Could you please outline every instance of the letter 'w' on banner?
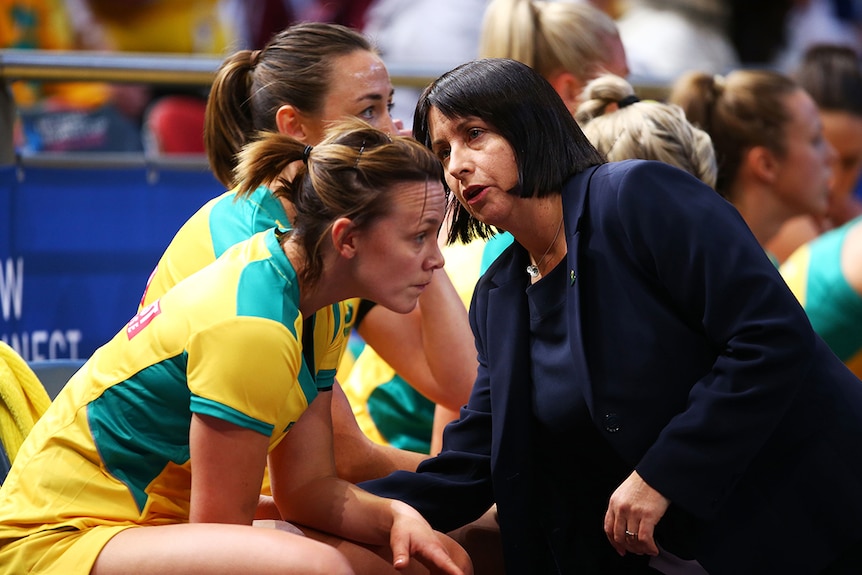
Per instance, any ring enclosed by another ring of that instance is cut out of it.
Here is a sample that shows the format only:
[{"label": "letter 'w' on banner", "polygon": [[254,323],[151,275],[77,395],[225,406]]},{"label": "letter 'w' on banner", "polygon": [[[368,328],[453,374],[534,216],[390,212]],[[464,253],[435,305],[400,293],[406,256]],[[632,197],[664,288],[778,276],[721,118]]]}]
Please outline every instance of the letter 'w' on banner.
[{"label": "letter 'w' on banner", "polygon": [[10,258],[5,261],[5,267],[0,260],[0,311],[2,311],[2,320],[7,321],[13,318],[17,319],[21,317],[23,296],[23,258]]}]

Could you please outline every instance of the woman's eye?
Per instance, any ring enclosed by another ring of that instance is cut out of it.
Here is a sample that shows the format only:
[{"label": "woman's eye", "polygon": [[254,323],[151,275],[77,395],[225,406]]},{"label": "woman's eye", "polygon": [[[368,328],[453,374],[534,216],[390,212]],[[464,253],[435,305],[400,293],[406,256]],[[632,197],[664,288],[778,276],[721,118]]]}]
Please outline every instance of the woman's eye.
[{"label": "woman's eye", "polygon": [[363,119],[370,119],[374,117],[374,109],[373,107],[369,107],[358,114],[358,118],[359,117]]},{"label": "woman's eye", "polygon": [[468,130],[468,135],[470,139],[474,139],[480,136],[482,132],[479,128],[472,128]]}]

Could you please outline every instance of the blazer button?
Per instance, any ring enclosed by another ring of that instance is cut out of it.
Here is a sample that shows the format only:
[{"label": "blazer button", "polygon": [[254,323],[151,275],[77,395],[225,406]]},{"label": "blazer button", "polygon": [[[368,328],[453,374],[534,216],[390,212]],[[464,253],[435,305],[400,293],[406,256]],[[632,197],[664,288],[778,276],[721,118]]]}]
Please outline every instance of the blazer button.
[{"label": "blazer button", "polygon": [[609,413],[604,416],[604,422],[605,430],[609,433],[616,433],[621,430],[620,420],[619,416],[614,413]]}]

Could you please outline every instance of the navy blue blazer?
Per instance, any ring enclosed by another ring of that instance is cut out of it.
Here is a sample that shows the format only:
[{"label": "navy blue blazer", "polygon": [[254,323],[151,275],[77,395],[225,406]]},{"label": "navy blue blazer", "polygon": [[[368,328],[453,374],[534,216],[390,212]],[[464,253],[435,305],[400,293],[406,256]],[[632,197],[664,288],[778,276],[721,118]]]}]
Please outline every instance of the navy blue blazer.
[{"label": "navy blue blazer", "polygon": [[[658,162],[631,160],[591,168],[569,180],[562,191],[567,247],[567,317],[574,368],[571,378],[585,396],[594,423],[615,451],[652,486],[673,502],[670,508],[694,520],[693,554],[711,574],[817,573],[847,545],[862,540],[862,385],[813,332],[802,309],[736,210],[713,190],[685,172]],[[532,489],[529,329],[523,278],[529,255],[516,243],[499,257],[477,284],[469,315],[480,359],[476,384],[459,420],[445,429],[443,453],[422,463],[416,473],[401,472],[361,485],[372,492],[404,500],[419,510],[436,529],[447,530],[469,523],[496,501],[508,573],[529,573],[534,533],[529,530],[529,505],[554,505]],[[657,542],[672,549],[674,544],[657,530]]]}]

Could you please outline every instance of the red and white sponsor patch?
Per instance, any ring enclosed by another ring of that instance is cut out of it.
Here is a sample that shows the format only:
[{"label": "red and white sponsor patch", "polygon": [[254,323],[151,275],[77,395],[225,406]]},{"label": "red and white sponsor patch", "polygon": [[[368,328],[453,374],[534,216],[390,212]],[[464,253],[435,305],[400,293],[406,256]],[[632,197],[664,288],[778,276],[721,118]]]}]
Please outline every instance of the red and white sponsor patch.
[{"label": "red and white sponsor patch", "polygon": [[160,304],[160,300],[157,300],[142,310],[128,322],[126,329],[127,335],[130,340],[143,330],[153,319],[161,313]]}]

